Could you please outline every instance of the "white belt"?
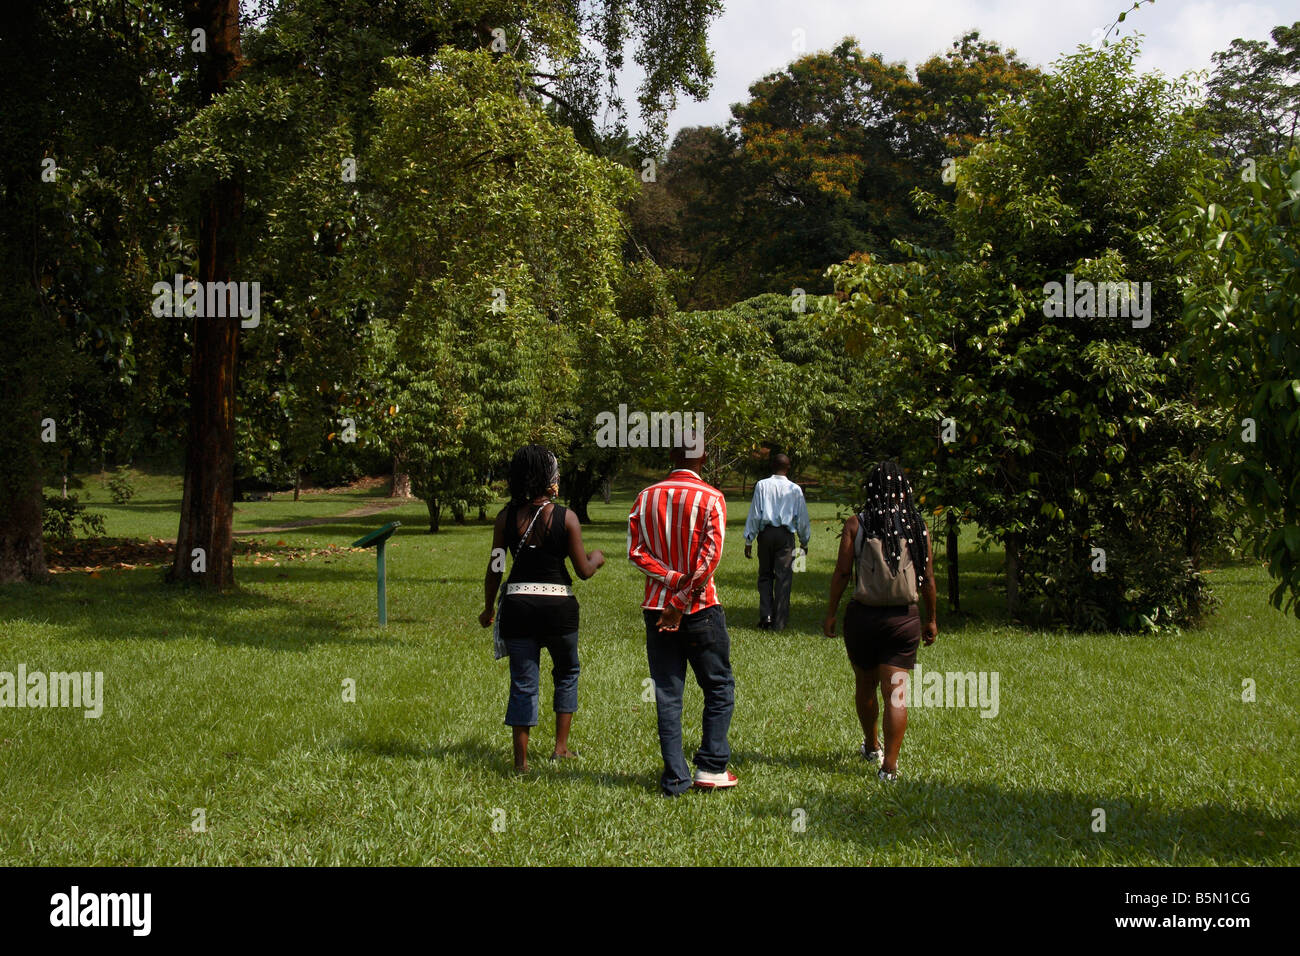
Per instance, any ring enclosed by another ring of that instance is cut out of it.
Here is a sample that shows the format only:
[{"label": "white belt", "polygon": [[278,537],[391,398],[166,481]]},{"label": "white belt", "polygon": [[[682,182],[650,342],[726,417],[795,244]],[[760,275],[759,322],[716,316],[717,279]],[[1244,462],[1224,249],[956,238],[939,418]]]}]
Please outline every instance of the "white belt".
[{"label": "white belt", "polygon": [[568,585],[537,583],[512,583],[506,585],[506,595],[523,594],[553,596],[564,596],[569,597],[573,596],[572,588]]}]

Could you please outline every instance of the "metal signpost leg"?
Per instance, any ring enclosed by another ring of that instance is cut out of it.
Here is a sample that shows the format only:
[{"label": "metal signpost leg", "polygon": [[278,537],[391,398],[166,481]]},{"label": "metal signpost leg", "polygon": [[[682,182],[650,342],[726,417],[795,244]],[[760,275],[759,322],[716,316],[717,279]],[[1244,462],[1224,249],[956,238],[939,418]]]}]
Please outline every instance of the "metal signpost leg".
[{"label": "metal signpost leg", "polygon": [[400,525],[400,522],[391,522],[371,532],[354,542],[351,547],[367,547],[372,545],[376,546],[377,566],[377,590],[379,623],[382,627],[387,622],[386,595],[385,545],[388,539]]}]

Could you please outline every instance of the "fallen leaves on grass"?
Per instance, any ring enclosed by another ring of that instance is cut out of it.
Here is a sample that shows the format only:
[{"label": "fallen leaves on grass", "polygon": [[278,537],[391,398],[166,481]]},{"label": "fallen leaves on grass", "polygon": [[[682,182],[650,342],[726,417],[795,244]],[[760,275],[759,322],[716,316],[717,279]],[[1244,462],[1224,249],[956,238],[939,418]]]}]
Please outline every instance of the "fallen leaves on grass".
[{"label": "fallen leaves on grass", "polygon": [[[175,542],[156,538],[138,539],[97,538],[62,542],[45,542],[47,568],[52,574],[80,572],[100,579],[101,572],[131,570],[143,567],[162,567],[172,564]],[[302,561],[320,557],[329,558],[367,549],[331,545],[317,548],[289,547],[283,539],[275,541],[275,551],[268,550],[265,542],[259,540],[238,539],[233,543],[236,557],[251,557],[254,565],[269,563],[279,567],[281,561]]]},{"label": "fallen leaves on grass", "polygon": [[84,572],[97,577],[102,570],[130,570],[139,567],[161,566],[171,562],[175,543],[154,538],[144,539],[95,538],[62,542],[46,542],[46,562],[50,573]]}]

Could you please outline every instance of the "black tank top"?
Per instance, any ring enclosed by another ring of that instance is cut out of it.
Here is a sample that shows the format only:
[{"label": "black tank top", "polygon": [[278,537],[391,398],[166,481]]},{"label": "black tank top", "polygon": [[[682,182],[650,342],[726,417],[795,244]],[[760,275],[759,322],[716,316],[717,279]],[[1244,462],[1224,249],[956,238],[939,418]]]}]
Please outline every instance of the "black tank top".
[{"label": "black tank top", "polygon": [[[507,583],[541,583],[570,585],[572,581],[565,563],[568,553],[568,544],[565,526],[566,509],[556,504],[550,505],[551,513],[548,520],[546,516],[539,517],[526,542],[520,543],[520,509],[513,505],[508,505],[505,534],[505,543],[514,557],[512,568]],[[536,512],[530,509],[526,511],[525,529]]]},{"label": "black tank top", "polygon": [[[512,567],[504,586],[513,583],[536,583],[569,585],[573,582],[565,563],[568,553],[567,532],[565,526],[567,510],[557,504],[551,505],[551,515],[538,518],[527,541],[520,543],[520,510],[531,520],[535,512],[530,508],[521,509],[512,504],[508,506],[504,539],[512,558]],[[579,608],[576,596],[508,594],[503,598],[500,615],[502,637],[557,637],[576,632],[579,627]]]}]

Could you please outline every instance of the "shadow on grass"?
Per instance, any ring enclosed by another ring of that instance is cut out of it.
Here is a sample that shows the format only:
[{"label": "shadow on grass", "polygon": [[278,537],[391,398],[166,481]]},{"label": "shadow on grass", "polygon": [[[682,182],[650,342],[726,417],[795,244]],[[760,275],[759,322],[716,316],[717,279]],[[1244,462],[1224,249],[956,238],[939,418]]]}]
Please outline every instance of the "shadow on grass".
[{"label": "shadow on grass", "polygon": [[[893,784],[880,783],[864,771],[862,783],[837,793],[810,793],[799,800],[813,833],[814,823],[820,836],[857,844],[869,858],[872,851],[894,852],[900,845],[942,843],[944,855],[957,853],[962,861],[979,865],[1062,864],[1082,859],[1091,864],[1176,864],[1194,857],[1198,863],[1242,864],[1273,859],[1292,851],[1300,818],[1296,814],[1270,815],[1256,808],[1240,809],[1208,803],[1186,808],[1168,808],[1153,800],[1122,794],[1083,793],[1048,789],[1010,789],[984,783],[957,783],[901,778]],[[799,755],[778,759],[751,752],[737,757],[797,769],[844,770],[842,757]],[[789,822],[792,810],[787,803],[761,803],[754,812]],[[1107,831],[1099,833],[1090,829],[1096,807],[1105,810]]]},{"label": "shadow on grass", "polygon": [[[337,558],[326,561],[316,559],[291,561],[283,558],[279,567],[270,564],[236,567],[236,576],[240,583],[266,585],[304,583],[352,584],[369,582],[373,587],[376,577],[375,561],[372,555],[368,563],[345,563]],[[405,583],[406,578],[396,582],[390,556],[388,570],[390,588],[396,583]]]},{"label": "shadow on grass", "polygon": [[[290,536],[319,534],[344,535],[354,540],[377,529],[393,519],[363,521],[354,517],[338,521],[328,520],[295,527],[281,527],[292,522],[273,519],[264,520],[258,516],[241,517],[236,520],[234,532],[239,539],[266,539],[270,545],[280,538],[291,544]],[[405,541],[415,535],[407,531],[408,526],[404,523],[399,533]],[[436,536],[420,536],[421,540],[436,540]],[[283,528],[278,531],[263,531],[262,528]],[[315,520],[312,516],[291,520]],[[383,516],[375,515],[370,518],[380,518]],[[247,523],[252,527],[240,527]]]},{"label": "shadow on grass", "polygon": [[174,512],[179,518],[180,510],[180,500],[175,498],[142,500],[133,498],[128,502],[121,504],[106,502],[93,501],[89,503],[91,510],[98,508],[111,509],[124,515],[137,511],[144,512]]},{"label": "shadow on grass", "polygon": [[[366,636],[357,632],[357,625],[341,619],[337,610],[308,595],[284,600],[243,590],[231,594],[207,595],[192,589],[169,586],[161,582],[161,570],[138,570],[95,580],[85,575],[65,575],[46,585],[0,585],[0,618],[9,624],[35,622],[55,629],[54,640],[166,641],[190,637],[210,640],[217,644],[245,646],[277,651],[303,651],[320,644],[373,646],[401,644],[395,639]],[[262,578],[248,569],[239,570],[245,581]]]},{"label": "shadow on grass", "polygon": [[[377,577],[376,561],[372,550],[369,555],[346,555],[354,560],[350,563],[344,563],[335,558],[325,562],[317,558],[298,561],[282,559],[279,567],[267,564],[237,567],[236,576],[244,584],[272,585],[276,584],[313,583],[344,584],[367,583],[373,588]],[[400,561],[400,554],[388,553],[386,560],[387,585],[390,593],[407,587],[455,585],[479,587],[480,596],[483,582],[482,575],[467,576],[416,574],[407,573]]]},{"label": "shadow on grass", "polygon": [[[819,751],[797,751],[786,754],[767,754],[755,751],[733,751],[731,755],[731,765],[738,769],[742,768],[748,763],[755,763],[801,771],[813,770],[828,773],[841,773],[854,766],[843,752]],[[865,767],[865,763],[856,757],[852,757]]]},{"label": "shadow on grass", "polygon": [[[467,768],[474,767],[505,778],[515,778],[508,734],[503,725],[501,747],[493,747],[471,738],[449,745],[419,745],[408,740],[349,738],[340,743],[341,749],[387,758],[444,761]],[[549,739],[540,746],[530,746],[530,777],[546,776],[577,780],[600,786],[614,786],[658,794],[658,776],[652,772],[640,775],[597,771],[584,768],[581,755],[576,760],[550,761],[548,750],[551,743]]]}]

